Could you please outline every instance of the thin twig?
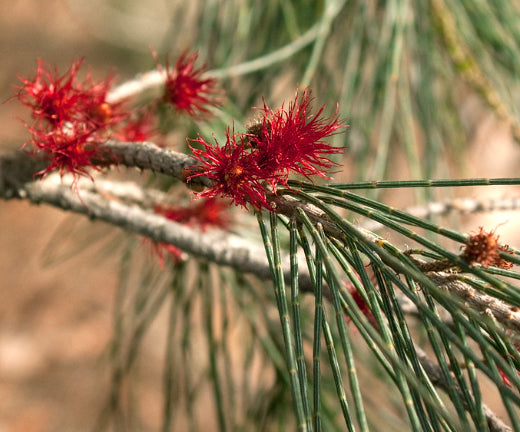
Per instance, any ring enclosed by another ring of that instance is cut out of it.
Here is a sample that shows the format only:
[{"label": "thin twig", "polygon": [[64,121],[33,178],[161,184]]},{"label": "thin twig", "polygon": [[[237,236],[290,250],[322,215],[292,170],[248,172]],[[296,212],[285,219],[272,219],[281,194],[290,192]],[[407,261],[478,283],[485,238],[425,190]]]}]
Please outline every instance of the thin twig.
[{"label": "thin twig", "polygon": [[[460,198],[443,202],[432,202],[421,205],[406,207],[402,210],[418,218],[427,219],[432,216],[446,216],[453,213],[464,214],[469,214],[486,212],[505,211],[516,211],[520,209],[520,197],[486,197],[482,198]],[[361,224],[366,230],[375,231],[384,228],[384,225],[374,220],[366,220]]]},{"label": "thin twig", "polygon": [[[317,23],[294,41],[268,54],[246,62],[220,69],[207,71],[202,78],[217,78],[221,79],[248,74],[265,68],[288,59],[314,41],[319,34],[320,30],[320,26]],[[144,92],[158,88],[164,84],[166,76],[166,71],[153,70],[138,75],[133,79],[125,82],[111,90],[107,97],[107,102],[114,103],[136,96]]]}]

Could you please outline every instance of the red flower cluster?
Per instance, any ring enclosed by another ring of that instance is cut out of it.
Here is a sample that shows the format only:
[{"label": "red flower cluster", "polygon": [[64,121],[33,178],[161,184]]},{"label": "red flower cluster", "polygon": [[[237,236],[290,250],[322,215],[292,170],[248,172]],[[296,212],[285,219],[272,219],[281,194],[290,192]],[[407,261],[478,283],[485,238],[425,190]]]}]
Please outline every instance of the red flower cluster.
[{"label": "red flower cluster", "polygon": [[39,59],[35,78],[31,80],[20,78],[23,84],[19,89],[18,94],[19,100],[25,105],[31,108],[33,117],[37,120],[40,127],[45,128],[45,121],[54,126],[58,126],[67,121],[73,121],[83,107],[80,107],[86,102],[83,94],[73,82],[82,62],[81,60],[72,64],[70,70],[64,75],[60,77],[55,69],[54,76],[44,68],[43,60]]},{"label": "red flower cluster", "polygon": [[192,117],[197,118],[204,114],[209,114],[209,106],[218,106],[222,101],[221,97],[217,97],[218,91],[216,90],[217,80],[213,78],[202,78],[205,71],[205,65],[196,69],[195,64],[198,57],[197,52],[188,56],[184,53],[177,61],[174,68],[170,68],[166,61],[166,79],[165,86],[164,101],[172,105],[180,112],[184,112]]},{"label": "red flower cluster", "polygon": [[[210,227],[215,227],[223,229],[228,229],[232,223],[228,212],[229,206],[225,201],[211,198],[198,201],[189,206],[172,206],[156,205],[154,210],[156,214],[162,215],[167,219],[200,229],[204,231]],[[182,262],[182,251],[175,246],[165,243],[154,243],[153,247],[158,257],[161,267],[164,267],[165,255],[170,257],[173,262]]]},{"label": "red flower cluster", "polygon": [[263,185],[264,177],[256,161],[256,152],[251,150],[245,137],[232,134],[227,129],[225,145],[221,147],[217,141],[213,144],[207,142],[200,136],[196,141],[203,145],[203,149],[192,148],[195,158],[203,164],[203,170],[190,177],[205,176],[214,181],[214,186],[200,193],[199,195],[209,197],[224,196],[228,197],[237,205],[245,206],[249,203],[257,207],[268,207],[265,189]]},{"label": "red flower cluster", "polygon": [[74,174],[88,174],[86,168],[93,165],[90,159],[97,154],[97,148],[107,130],[127,116],[119,104],[110,104],[105,100],[112,81],[111,77],[97,83],[89,73],[84,81],[79,81],[77,76],[83,60],[76,61],[64,75],[60,76],[56,70],[52,73],[46,69],[42,61],[38,59],[38,65],[34,79],[20,78],[22,84],[18,89],[17,98],[25,105],[31,108],[34,124],[28,126],[31,135],[35,153],[41,153],[50,158],[50,164],[41,174],[45,174],[57,168],[62,175],[67,170]]},{"label": "red flower cluster", "polygon": [[260,131],[251,137],[251,144],[258,149],[259,156],[258,165],[273,176],[271,183],[274,188],[277,183],[286,184],[290,170],[309,178],[311,175],[325,176],[322,170],[326,170],[335,165],[326,156],[336,153],[341,153],[344,149],[332,147],[324,142],[324,138],[333,134],[343,126],[336,116],[331,118],[321,118],[324,108],[320,108],[316,114],[311,114],[311,101],[310,92],[305,91],[299,101],[297,91],[295,101],[290,103],[286,111],[283,106],[276,111],[271,110],[265,103],[262,109],[262,121]]},{"label": "red flower cluster", "polygon": [[58,128],[49,132],[42,130],[34,129],[32,133],[35,153],[43,153],[51,156],[49,164],[41,174],[45,174],[57,168],[61,174],[65,171],[73,173],[75,175],[89,175],[86,168],[92,165],[91,158],[99,155],[97,149],[98,145],[93,132],[77,124],[73,123],[70,127]]},{"label": "red flower cluster", "polygon": [[155,205],[155,214],[159,214],[170,220],[190,226],[197,227],[204,231],[209,227],[216,227],[224,229],[228,229],[231,223],[228,212],[229,206],[225,201],[213,198],[209,198],[194,202],[192,205],[184,207],[182,206],[173,206]]},{"label": "red flower cluster", "polygon": [[479,227],[479,232],[469,237],[462,253],[460,257],[470,264],[478,263],[485,267],[493,266],[505,269],[511,268],[514,264],[500,257],[500,251],[508,253],[511,253],[510,249],[508,245],[500,245],[498,242],[499,237],[494,231],[488,232],[484,231],[483,227]]},{"label": "red flower cluster", "polygon": [[[122,102],[112,103],[107,98],[113,78],[109,77],[102,81],[95,81],[89,73],[83,81],[78,76],[83,60],[73,62],[69,70],[61,76],[57,71],[46,68],[42,60],[38,60],[38,64],[35,77],[31,79],[19,77],[22,84],[17,90],[17,97],[20,102],[31,109],[34,124],[28,125],[35,155],[42,155],[50,160],[49,166],[39,174],[45,174],[57,168],[60,173],[70,172],[75,176],[88,174],[88,167],[96,167],[93,158],[102,160],[101,145],[109,136],[124,141],[145,141],[157,132],[155,111],[157,103],[149,104],[141,113],[136,108],[132,112],[124,110]],[[180,56],[173,69],[167,68],[164,99],[179,110],[194,117],[208,112],[208,106],[214,106],[221,101],[214,96],[216,80],[211,78],[203,79],[204,67],[198,68],[194,66],[198,54]]]},{"label": "red flower cluster", "polygon": [[315,114],[311,114],[311,92],[306,90],[299,98],[298,90],[294,99],[285,110],[284,106],[274,112],[265,104],[261,110],[261,119],[244,134],[236,134],[227,130],[226,135],[226,143],[222,146],[215,140],[214,144],[208,142],[201,137],[192,140],[202,145],[202,149],[191,146],[195,157],[202,165],[202,170],[191,177],[204,176],[214,181],[214,185],[199,195],[208,197],[227,196],[236,204],[246,207],[250,204],[258,208],[271,209],[266,196],[266,185],[270,185],[275,193],[277,185],[287,185],[288,176],[292,172],[308,177],[315,175],[326,177],[325,171],[335,165],[329,158],[332,154],[342,153],[343,149],[327,145],[323,139],[336,133],[344,126],[337,116],[326,118],[322,117],[323,107]]},{"label": "red flower cluster", "polygon": [[158,129],[154,111],[146,107],[146,109],[142,109],[129,115],[127,121],[120,124],[118,128],[113,131],[113,137],[117,140],[129,142],[141,142],[150,140],[153,137],[157,145],[162,146],[161,139],[157,137]]}]

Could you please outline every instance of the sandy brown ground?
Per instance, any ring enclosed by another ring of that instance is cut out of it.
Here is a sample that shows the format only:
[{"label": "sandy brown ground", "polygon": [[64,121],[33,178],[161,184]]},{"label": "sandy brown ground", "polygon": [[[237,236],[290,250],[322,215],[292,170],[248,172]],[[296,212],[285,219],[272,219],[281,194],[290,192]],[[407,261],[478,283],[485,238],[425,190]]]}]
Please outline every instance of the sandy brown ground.
[{"label": "sandy brown ground", "polygon": [[[99,257],[96,251],[76,254],[73,258],[46,264],[45,251],[54,242],[58,248],[66,248],[74,244],[75,238],[65,238],[56,231],[68,216],[62,212],[47,206],[33,206],[20,201],[0,202],[0,432],[91,431],[106,396],[107,382],[103,354],[111,335],[111,310],[117,282],[117,257]],[[56,64],[62,73],[70,65],[70,61],[84,55],[90,65],[104,76],[109,70],[110,48],[94,37],[80,19],[69,12],[65,2],[51,0],[45,2],[0,0],[0,56],[2,63],[0,74],[0,98],[3,102],[12,95],[12,87],[17,84],[17,75],[33,77],[37,57],[41,57],[50,64]],[[16,101],[0,104],[0,150],[19,148],[27,136],[23,126],[17,119],[27,114]],[[87,230],[90,223],[83,222]]]}]

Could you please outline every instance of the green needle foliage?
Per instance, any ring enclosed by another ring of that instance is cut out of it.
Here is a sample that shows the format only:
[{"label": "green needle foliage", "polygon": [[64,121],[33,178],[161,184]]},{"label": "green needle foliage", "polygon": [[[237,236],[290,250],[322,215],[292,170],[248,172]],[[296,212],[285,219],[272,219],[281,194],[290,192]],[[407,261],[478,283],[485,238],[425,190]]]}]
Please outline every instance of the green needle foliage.
[{"label": "green needle foliage", "polygon": [[[109,402],[111,413],[123,418],[121,385],[136,360],[142,337],[163,304],[167,305],[163,383],[164,397],[162,430],[200,430],[208,416],[215,419],[216,430],[387,431],[519,431],[520,356],[518,342],[520,297],[516,282],[520,275],[513,267],[469,261],[462,251],[470,236],[439,224],[439,218],[415,216],[384,203],[384,190],[413,191],[418,202],[429,202],[443,190],[451,194],[459,187],[519,185],[519,178],[459,179],[469,133],[463,129],[459,99],[472,94],[510,126],[514,138],[520,137],[516,105],[520,51],[520,11],[517,2],[491,1],[319,1],[271,0],[259,1],[198,2],[189,30],[179,16],[189,11],[181,5],[172,18],[172,33],[188,35],[208,64],[221,66],[209,74],[223,80],[229,91],[224,123],[231,117],[248,121],[250,106],[261,106],[261,98],[278,103],[293,95],[283,92],[288,82],[304,87],[311,85],[320,101],[337,101],[350,126],[348,134],[334,136],[334,145],[347,147],[347,159],[335,158],[345,169],[335,174],[338,181],[324,185],[294,180],[277,192],[278,197],[294,197],[301,205],[290,215],[257,213],[258,224],[272,276],[269,285],[239,271],[196,260],[172,266],[172,280],[159,282],[153,274],[142,274],[142,283],[130,293],[123,277],[115,321],[116,336],[111,353],[114,389]],[[516,248],[499,249],[500,262],[520,263]],[[416,180],[388,181],[398,160],[400,170]],[[134,252],[129,249],[124,266],[135,269]],[[209,127],[201,132],[219,134]]]}]

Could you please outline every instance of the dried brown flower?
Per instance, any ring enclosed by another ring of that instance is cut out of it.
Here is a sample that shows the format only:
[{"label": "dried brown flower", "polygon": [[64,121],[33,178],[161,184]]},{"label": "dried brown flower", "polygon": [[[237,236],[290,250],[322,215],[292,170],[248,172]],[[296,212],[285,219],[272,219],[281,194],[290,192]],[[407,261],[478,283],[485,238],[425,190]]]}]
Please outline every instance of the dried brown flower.
[{"label": "dried brown flower", "polygon": [[470,264],[478,263],[485,267],[493,266],[505,269],[512,268],[513,264],[500,257],[500,251],[508,253],[512,253],[508,245],[500,245],[498,242],[499,236],[495,234],[495,231],[486,232],[483,227],[479,227],[479,231],[475,234],[469,237],[462,253],[460,257]]}]

